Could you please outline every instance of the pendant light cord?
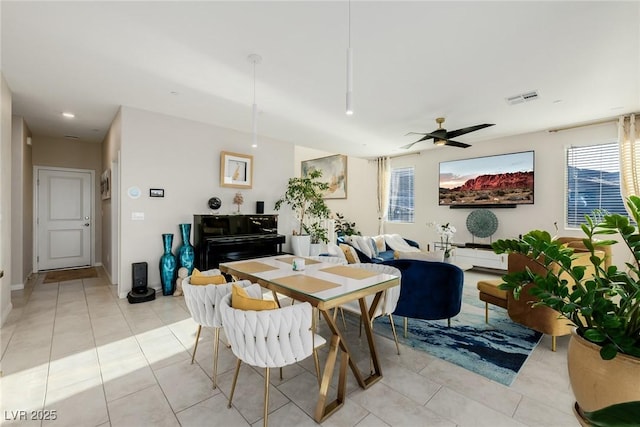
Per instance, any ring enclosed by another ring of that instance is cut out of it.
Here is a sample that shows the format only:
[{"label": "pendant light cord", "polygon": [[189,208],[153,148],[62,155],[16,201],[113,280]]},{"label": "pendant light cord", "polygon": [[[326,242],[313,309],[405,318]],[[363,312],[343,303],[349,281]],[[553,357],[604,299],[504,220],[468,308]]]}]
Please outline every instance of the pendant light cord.
[{"label": "pendant light cord", "polygon": [[353,63],[351,44],[351,0],[348,0],[348,37],[347,60],[347,81],[346,88],[347,86],[346,95],[346,115],[353,115],[352,97],[353,85],[353,78],[352,61]]}]

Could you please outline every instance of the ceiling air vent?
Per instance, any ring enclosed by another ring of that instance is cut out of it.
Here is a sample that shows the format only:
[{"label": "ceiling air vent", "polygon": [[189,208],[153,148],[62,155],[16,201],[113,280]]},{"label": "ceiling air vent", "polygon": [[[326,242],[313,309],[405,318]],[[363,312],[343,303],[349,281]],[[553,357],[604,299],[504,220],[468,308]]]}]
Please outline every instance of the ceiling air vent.
[{"label": "ceiling air vent", "polygon": [[80,138],[79,137],[74,135],[64,135],[64,138],[68,139],[72,139],[76,140]]},{"label": "ceiling air vent", "polygon": [[539,98],[539,95],[537,91],[532,91],[516,95],[506,98],[506,100],[509,105],[513,105],[520,104],[526,102],[535,100]]}]

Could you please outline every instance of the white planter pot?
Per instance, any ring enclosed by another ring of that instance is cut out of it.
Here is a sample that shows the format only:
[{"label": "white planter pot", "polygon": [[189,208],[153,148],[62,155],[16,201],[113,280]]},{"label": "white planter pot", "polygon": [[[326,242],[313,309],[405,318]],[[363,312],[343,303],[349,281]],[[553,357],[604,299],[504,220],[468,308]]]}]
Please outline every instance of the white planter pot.
[{"label": "white planter pot", "polygon": [[322,243],[318,243],[316,244],[310,244],[310,248],[309,255],[311,256],[315,256],[319,255],[324,252],[326,252],[326,245]]},{"label": "white planter pot", "polygon": [[294,255],[299,256],[306,257],[304,256],[309,256],[310,248],[310,242],[311,240],[309,235],[295,235],[291,237],[291,244],[292,250]]}]

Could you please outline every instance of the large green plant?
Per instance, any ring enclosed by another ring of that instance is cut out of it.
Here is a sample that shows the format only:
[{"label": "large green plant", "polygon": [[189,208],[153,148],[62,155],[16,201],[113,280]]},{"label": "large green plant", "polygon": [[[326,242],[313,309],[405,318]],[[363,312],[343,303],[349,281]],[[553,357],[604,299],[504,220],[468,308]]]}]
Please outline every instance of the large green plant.
[{"label": "large green plant", "polygon": [[322,172],[318,170],[312,170],[306,177],[300,177],[290,178],[288,182],[287,189],[283,197],[276,201],[275,206],[275,210],[279,210],[283,204],[288,204],[295,213],[299,223],[298,235],[306,234],[310,234],[313,242],[327,241],[327,236],[326,231],[320,225],[320,220],[328,218],[331,213],[324,200],[323,194],[330,186],[326,183],[317,180],[322,176]]},{"label": "large green plant", "polygon": [[[579,334],[586,339],[601,346],[600,355],[605,360],[614,358],[618,352],[640,358],[640,233],[626,216],[595,211],[592,215],[586,216],[586,223],[581,226],[586,237],[582,241],[590,254],[589,260],[593,268],[593,274],[585,274],[587,266],[573,265],[574,250],[563,245],[551,237],[547,231],[532,230],[520,239],[505,239],[494,242],[492,246],[496,253],[518,253],[528,256],[547,270],[546,275],[537,275],[528,270],[504,275],[501,289],[512,290],[516,299],[525,284],[533,282],[530,292],[540,300],[533,305],[542,305],[555,309],[574,323]],[[626,264],[627,270],[623,271],[612,265],[606,268],[605,261],[596,250],[596,246],[610,246],[619,242],[611,239],[598,240],[599,237],[618,233],[633,255],[634,262]],[[626,202],[636,224],[640,224],[640,198],[632,195]]]}]

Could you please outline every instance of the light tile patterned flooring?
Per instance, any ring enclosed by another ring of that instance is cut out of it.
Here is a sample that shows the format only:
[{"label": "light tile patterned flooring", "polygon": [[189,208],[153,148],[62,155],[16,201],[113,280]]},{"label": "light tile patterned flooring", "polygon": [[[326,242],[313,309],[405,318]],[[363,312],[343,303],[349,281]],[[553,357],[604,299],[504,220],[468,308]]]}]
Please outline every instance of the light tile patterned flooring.
[{"label": "light tile patterned flooring", "polygon": [[[263,371],[242,365],[232,409],[226,408],[235,360],[229,348],[221,347],[219,365],[219,389],[212,389],[210,380],[213,349],[213,332],[204,328],[194,365],[190,364],[196,329],[182,298],[158,295],[156,301],[132,305],[116,296],[116,289],[103,277],[42,285],[44,274],[34,275],[23,291],[12,292],[13,310],[1,332],[1,413],[3,425],[136,426],[262,426]],[[398,357],[393,341],[377,336],[384,378],[368,390],[359,389],[349,370],[348,394],[345,406],[325,421],[324,426],[579,426],[571,412],[573,398],[567,378],[566,357],[567,337],[559,338],[557,354],[550,351],[550,339],[546,336],[535,350],[511,387],[506,387],[422,352],[403,346]],[[284,368],[284,379],[280,380],[276,370],[272,376],[269,422],[271,426],[312,426],[317,387],[312,357],[299,364]],[[366,371],[369,365],[364,343],[358,337],[357,328],[349,328],[347,335],[359,364]],[[476,295],[475,282],[488,274],[468,271],[465,275],[465,291]],[[56,421],[31,420],[31,410],[56,411]],[[29,420],[13,420],[23,415]]]}]

